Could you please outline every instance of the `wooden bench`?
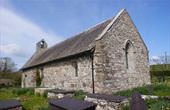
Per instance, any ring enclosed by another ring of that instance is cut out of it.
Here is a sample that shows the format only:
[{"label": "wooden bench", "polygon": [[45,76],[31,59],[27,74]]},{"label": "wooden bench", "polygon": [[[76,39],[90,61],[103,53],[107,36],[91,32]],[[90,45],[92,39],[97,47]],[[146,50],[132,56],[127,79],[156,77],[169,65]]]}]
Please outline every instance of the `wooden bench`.
[{"label": "wooden bench", "polygon": [[95,110],[96,106],[96,104],[90,102],[77,100],[73,99],[69,97],[63,97],[65,98],[57,99],[51,99],[49,102],[49,103],[51,110]]},{"label": "wooden bench", "polygon": [[8,109],[13,110],[22,110],[22,106],[20,102],[19,101],[14,99],[9,99],[11,100],[0,100],[0,110],[10,110]]}]

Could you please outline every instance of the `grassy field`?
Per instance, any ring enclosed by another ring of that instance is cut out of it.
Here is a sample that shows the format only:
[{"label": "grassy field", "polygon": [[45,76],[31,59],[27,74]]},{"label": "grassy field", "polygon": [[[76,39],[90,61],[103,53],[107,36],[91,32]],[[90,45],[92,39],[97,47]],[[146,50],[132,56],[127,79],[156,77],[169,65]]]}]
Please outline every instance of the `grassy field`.
[{"label": "grassy field", "polygon": [[[23,106],[24,108],[24,110],[50,110],[48,106],[48,103],[47,94],[45,94],[42,96],[38,94],[34,94],[34,92],[33,88],[26,89],[18,88],[1,88],[0,91],[0,100],[9,99],[19,99],[19,100]],[[72,97],[78,100],[84,100],[84,98],[86,94],[86,93],[81,90],[80,91],[76,91],[74,97]]]},{"label": "grassy field", "polygon": [[170,96],[170,85],[166,83],[157,83],[150,85],[141,87],[137,87],[137,88],[130,89],[123,91],[118,92],[113,94],[114,95],[126,96],[130,97],[131,96],[133,92],[137,91],[142,94],[145,95],[149,95],[164,96]]},{"label": "grassy field", "polygon": [[[113,93],[113,95],[126,96],[130,98],[133,92],[134,93],[136,91],[137,91],[143,95],[154,95],[159,96],[161,97],[159,98],[157,99],[148,99],[145,101],[147,105],[148,109],[149,110],[170,110],[170,100],[163,98],[161,98],[162,97],[165,96],[170,96],[170,87],[169,83],[155,83],[149,86],[138,87],[136,88],[126,90],[115,93]],[[130,110],[130,106],[126,106],[122,109],[125,110]]]},{"label": "grassy field", "polygon": [[[33,88],[26,89],[18,88],[1,88],[0,91],[0,100],[3,99],[19,99],[23,106],[25,110],[49,110],[48,105],[48,100],[45,93],[43,96],[37,95],[39,94],[34,94]],[[149,95],[166,96],[170,96],[170,85],[167,83],[155,83],[149,86],[145,86],[136,88],[123,91],[118,92],[113,94],[113,95],[117,95],[130,97],[131,96],[133,92],[137,91],[141,93],[142,94]],[[151,100],[146,100],[147,105],[149,109],[150,110],[170,110],[170,101],[160,98],[158,99],[153,99],[155,100],[149,99]],[[83,100],[86,95],[86,93],[80,90],[75,93],[74,98],[79,100]],[[129,105],[122,110],[130,110],[129,107]]]},{"label": "grassy field", "polygon": [[4,89],[0,89],[0,100],[3,99],[19,99],[23,106],[25,110],[48,110],[48,102],[46,97],[45,96],[41,96],[37,94],[38,95],[34,95],[34,93],[33,89],[29,89],[13,88],[2,88]]}]

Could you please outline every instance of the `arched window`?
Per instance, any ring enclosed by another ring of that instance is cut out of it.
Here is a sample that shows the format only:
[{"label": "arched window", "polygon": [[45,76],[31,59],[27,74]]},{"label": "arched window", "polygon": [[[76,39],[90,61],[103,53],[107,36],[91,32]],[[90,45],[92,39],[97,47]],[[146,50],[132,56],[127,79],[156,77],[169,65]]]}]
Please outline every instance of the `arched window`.
[{"label": "arched window", "polygon": [[126,42],[125,49],[125,61],[126,69],[131,70],[129,71],[134,71],[135,67],[134,68],[135,64],[135,61],[134,50],[132,42],[129,40]]},{"label": "arched window", "polygon": [[76,61],[73,61],[72,64],[75,69],[75,77],[78,77],[78,65]]}]

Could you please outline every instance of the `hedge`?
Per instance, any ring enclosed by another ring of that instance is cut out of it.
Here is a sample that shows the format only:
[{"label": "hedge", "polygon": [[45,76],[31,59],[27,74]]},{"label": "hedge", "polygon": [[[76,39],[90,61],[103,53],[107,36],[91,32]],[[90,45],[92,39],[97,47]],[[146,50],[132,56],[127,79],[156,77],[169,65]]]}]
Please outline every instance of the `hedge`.
[{"label": "hedge", "polygon": [[156,76],[162,76],[162,75],[166,76],[170,76],[170,71],[150,71],[151,75]]},{"label": "hedge", "polygon": [[170,64],[160,64],[156,65],[151,65],[150,67],[150,71],[151,75],[156,76],[170,76]]}]

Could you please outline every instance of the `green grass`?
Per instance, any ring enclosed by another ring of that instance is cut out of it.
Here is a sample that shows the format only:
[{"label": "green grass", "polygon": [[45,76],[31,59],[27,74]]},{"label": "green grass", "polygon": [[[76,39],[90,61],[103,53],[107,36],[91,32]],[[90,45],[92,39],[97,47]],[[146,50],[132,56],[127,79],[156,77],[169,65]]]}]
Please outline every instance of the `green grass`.
[{"label": "green grass", "polygon": [[[42,96],[37,94],[35,96],[33,89],[31,88],[27,89],[17,88],[1,88],[0,91],[0,100],[3,99],[18,99],[20,100],[22,104],[25,109],[26,110],[49,110],[48,105],[47,93]],[[149,95],[166,96],[170,96],[170,85],[166,83],[155,83],[149,86],[145,86],[132,89],[127,89],[129,90],[121,91],[113,94],[115,95],[126,96],[130,97],[131,96],[133,92],[137,91],[142,94]],[[146,102],[148,106],[149,110],[170,110],[170,103],[168,100],[162,99],[150,99],[146,101]],[[86,93],[81,90],[75,92],[74,98],[80,100],[84,100]],[[122,109],[124,110],[129,110],[129,107],[127,106]],[[159,109],[162,107],[164,107],[163,109]],[[167,108],[169,109],[166,109]]]},{"label": "green grass", "polygon": [[27,95],[23,95],[25,96],[21,97],[22,99],[22,103],[25,109],[28,110],[34,110],[45,109],[46,108],[47,110],[48,106],[48,103],[46,99],[47,98],[45,98],[41,96],[31,95],[33,96]]},{"label": "green grass", "polygon": [[147,105],[149,110],[170,110],[170,101],[162,98],[158,98],[160,99],[149,99],[145,101]]},{"label": "green grass", "polygon": [[150,95],[165,96],[170,96],[170,85],[169,85],[166,83],[156,83],[158,84],[154,84],[147,86],[139,87],[135,88],[122,91],[115,93],[112,94],[115,95],[126,96],[130,97],[131,96],[133,92],[137,91],[142,94],[145,95]]},{"label": "green grass", "polygon": [[17,98],[17,95],[13,94],[12,89],[9,89],[3,88],[1,89],[0,90],[0,100],[3,99],[1,100],[6,99]]},{"label": "green grass", "polygon": [[[165,82],[163,82],[163,81],[162,77],[154,76],[152,76],[151,79],[152,84],[162,83],[161,82],[163,83],[168,83],[166,84],[170,85],[170,76],[165,76]],[[159,80],[159,78],[160,78],[160,79]]]},{"label": "green grass", "polygon": [[86,93],[84,91],[80,90],[78,91],[76,91],[74,95],[74,98],[80,100],[84,100],[84,99],[86,95]]},{"label": "green grass", "polygon": [[48,110],[48,103],[47,98],[39,95],[34,95],[33,89],[29,88],[31,89],[14,88],[4,88],[0,89],[0,99],[4,100],[5,99],[19,99],[25,110]]},{"label": "green grass", "polygon": [[[148,110],[170,110],[170,104],[169,100],[161,98],[157,98],[159,99],[149,99],[145,100]],[[130,105],[126,105],[122,107],[122,110],[130,110]]]},{"label": "green grass", "polygon": [[[132,93],[136,91],[137,91],[143,95],[149,95],[164,96],[170,96],[170,85],[167,83],[155,83],[149,86],[138,87],[136,88],[126,90],[115,93],[113,93],[113,95],[117,95],[131,97]],[[148,109],[149,110],[170,110],[170,101],[166,99],[160,98],[156,99],[148,99],[145,101],[147,105]],[[130,110],[130,107],[129,106],[125,106],[121,109],[126,110]]]}]

